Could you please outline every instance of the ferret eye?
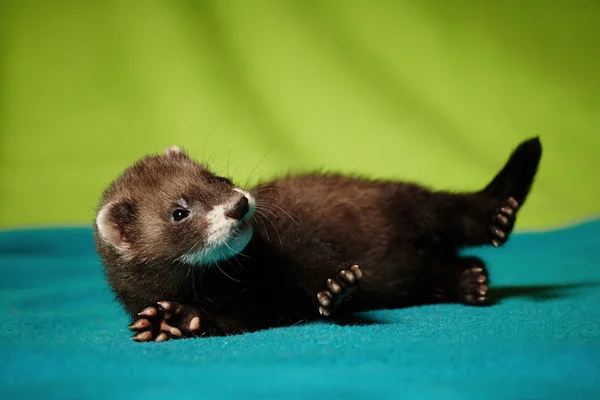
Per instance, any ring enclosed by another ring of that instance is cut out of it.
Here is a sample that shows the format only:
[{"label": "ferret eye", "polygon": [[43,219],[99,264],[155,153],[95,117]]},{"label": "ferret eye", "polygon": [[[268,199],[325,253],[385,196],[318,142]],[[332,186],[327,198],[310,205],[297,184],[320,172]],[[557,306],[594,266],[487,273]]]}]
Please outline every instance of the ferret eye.
[{"label": "ferret eye", "polygon": [[176,222],[180,221],[186,218],[190,215],[190,211],[183,209],[178,209],[174,211],[173,210],[172,217],[175,222]]}]

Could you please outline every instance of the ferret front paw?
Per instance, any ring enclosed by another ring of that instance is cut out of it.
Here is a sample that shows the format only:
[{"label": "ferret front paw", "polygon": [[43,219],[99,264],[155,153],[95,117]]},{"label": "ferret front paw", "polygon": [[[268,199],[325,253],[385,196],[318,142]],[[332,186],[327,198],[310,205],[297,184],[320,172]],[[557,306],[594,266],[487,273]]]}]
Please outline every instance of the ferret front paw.
[{"label": "ferret front paw", "polygon": [[327,289],[317,293],[317,298],[319,305],[318,312],[324,316],[329,316],[340,303],[349,299],[351,295],[356,289],[358,285],[358,281],[362,278],[363,274],[358,265],[354,265],[347,270],[342,270],[334,277],[327,280]]},{"label": "ferret front paw", "polygon": [[482,265],[476,265],[463,271],[459,284],[459,298],[464,304],[471,305],[484,305],[487,303],[488,285],[488,277],[486,268]]},{"label": "ferret front paw", "polygon": [[517,211],[520,204],[511,196],[500,209],[497,209],[493,217],[493,222],[490,230],[492,238],[491,243],[493,246],[498,247],[504,244],[507,240],[509,235],[512,231],[514,226]]},{"label": "ferret front paw", "polygon": [[132,336],[132,340],[139,342],[146,342],[150,341],[161,342],[171,339],[177,339],[185,337],[193,337],[200,329],[200,317],[199,313],[195,308],[169,301],[159,301],[156,306],[150,306],[143,309],[138,315],[140,318],[134,321],[128,328],[137,333]]}]

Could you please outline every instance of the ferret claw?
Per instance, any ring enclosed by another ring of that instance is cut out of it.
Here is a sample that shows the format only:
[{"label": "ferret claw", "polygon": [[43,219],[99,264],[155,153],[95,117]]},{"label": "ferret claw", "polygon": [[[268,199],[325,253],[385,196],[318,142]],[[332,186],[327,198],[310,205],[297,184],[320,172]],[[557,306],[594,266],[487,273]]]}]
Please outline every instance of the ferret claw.
[{"label": "ferret claw", "polygon": [[353,273],[349,271],[343,270],[338,274],[348,283],[352,283],[355,281],[355,277]]},{"label": "ferret claw", "polygon": [[350,269],[356,278],[358,280],[362,279],[363,274],[361,269],[360,269],[358,265],[353,265]]},{"label": "ferret claw", "polygon": [[318,311],[321,315],[326,317],[330,315],[338,305],[347,300],[351,297],[352,293],[356,290],[358,283],[362,278],[363,274],[361,269],[356,265],[354,265],[347,270],[342,270],[333,278],[327,279],[326,285],[328,290],[325,290],[317,293],[318,307]]},{"label": "ferret claw", "polygon": [[330,292],[326,291],[322,291],[317,294],[318,300],[321,305],[325,307],[328,307],[331,303],[331,301],[332,297]]},{"label": "ferret claw", "polygon": [[502,211],[505,215],[509,216],[513,216],[514,213],[512,209],[508,207],[503,207],[499,210]]},{"label": "ferret claw", "polygon": [[478,292],[481,296],[485,296],[487,294],[488,290],[488,286],[483,284],[482,284],[480,285],[479,286]]},{"label": "ferret claw", "polygon": [[148,341],[152,339],[152,332],[148,331],[144,331],[133,336],[132,339],[132,340],[140,342],[143,342]]},{"label": "ferret claw", "polygon": [[157,315],[157,311],[155,307],[150,306],[145,308],[140,312],[137,314],[140,316],[153,317]]},{"label": "ferret claw", "polygon": [[181,330],[175,327],[173,327],[169,325],[164,321],[162,321],[160,327],[161,331],[166,332],[168,332],[173,335],[178,337],[182,336],[182,334]]},{"label": "ferret claw", "polygon": [[150,322],[146,319],[139,319],[135,321],[129,326],[129,329],[136,331],[140,331],[149,327],[150,327]]},{"label": "ferret claw", "polygon": [[503,215],[499,214],[496,215],[496,220],[502,224],[503,226],[507,226],[509,222],[508,218]]},{"label": "ferret claw", "polygon": [[[166,301],[161,301],[156,303],[160,306],[161,311],[168,311],[175,314],[181,312],[182,307],[180,304],[172,302]],[[173,314],[168,314],[171,315]]]},{"label": "ferret claw", "polygon": [[335,281],[332,279],[328,279],[327,281],[327,285],[328,287],[331,291],[332,292],[336,294],[340,293],[342,291],[342,287]]},{"label": "ferret claw", "polygon": [[320,306],[322,307],[319,307],[319,313],[324,316],[326,317],[330,315],[331,313],[331,312],[328,308],[324,307]]},{"label": "ferret claw", "polygon": [[200,327],[200,318],[198,317],[194,317],[190,322],[189,327],[190,331],[195,331],[199,329]]},{"label": "ferret claw", "polygon": [[493,232],[498,238],[503,239],[506,237],[506,233],[497,228],[493,228]]},{"label": "ferret claw", "polygon": [[155,342],[162,342],[168,340],[168,336],[164,333],[161,333],[156,337]]}]

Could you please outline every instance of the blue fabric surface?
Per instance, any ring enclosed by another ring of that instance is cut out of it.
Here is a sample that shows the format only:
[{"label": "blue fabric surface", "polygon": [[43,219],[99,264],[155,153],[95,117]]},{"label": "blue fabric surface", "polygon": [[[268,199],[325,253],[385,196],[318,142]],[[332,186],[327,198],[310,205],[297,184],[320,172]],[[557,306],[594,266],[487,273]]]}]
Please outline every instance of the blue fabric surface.
[{"label": "blue fabric surface", "polygon": [[492,293],[500,303],[484,309],[457,305],[439,305],[368,313],[362,316],[372,322],[357,326],[338,326],[327,323],[316,323],[231,337],[144,344],[130,342],[126,318],[114,302],[104,282],[89,229],[65,229],[1,232],[0,242],[0,398],[140,398],[267,397],[367,398],[372,397],[412,399],[533,398],[600,398],[600,227],[600,220],[553,232],[515,235],[505,248],[476,251],[488,260],[494,284]]}]

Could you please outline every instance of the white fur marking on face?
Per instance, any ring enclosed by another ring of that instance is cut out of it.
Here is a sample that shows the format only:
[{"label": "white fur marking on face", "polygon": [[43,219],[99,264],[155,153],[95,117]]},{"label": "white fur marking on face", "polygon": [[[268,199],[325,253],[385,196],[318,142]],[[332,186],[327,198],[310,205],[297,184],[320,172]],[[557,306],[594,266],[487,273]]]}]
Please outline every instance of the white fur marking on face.
[{"label": "white fur marking on face", "polygon": [[168,148],[167,148],[164,153],[167,157],[168,156],[176,154],[181,153],[181,149],[177,146],[172,146]]},{"label": "white fur marking on face", "polygon": [[233,227],[236,221],[226,218],[225,213],[225,205],[218,205],[206,214],[206,220],[209,224],[207,238],[206,242],[207,246],[212,246],[222,244],[224,238],[226,238]]},{"label": "white fur marking on face", "polygon": [[181,257],[181,261],[188,264],[197,265],[208,265],[222,261],[238,254],[245,248],[252,238],[253,230],[249,224],[243,230],[233,237],[216,247],[205,247],[202,251],[194,253],[187,254]]},{"label": "white fur marking on face", "polygon": [[[241,222],[225,217],[225,211],[233,206],[237,198],[226,204],[221,204],[216,206],[206,214],[205,218],[208,223],[206,245],[201,251],[194,253],[187,254],[181,257],[182,262],[193,264],[209,264],[218,262],[234,256],[241,252],[247,245],[252,237],[253,231],[252,226],[248,224],[240,232],[235,232],[235,228]],[[239,188],[234,188],[233,190],[246,196],[249,202],[249,212],[244,218],[245,221],[252,216],[255,208],[255,200],[253,196]]]}]

